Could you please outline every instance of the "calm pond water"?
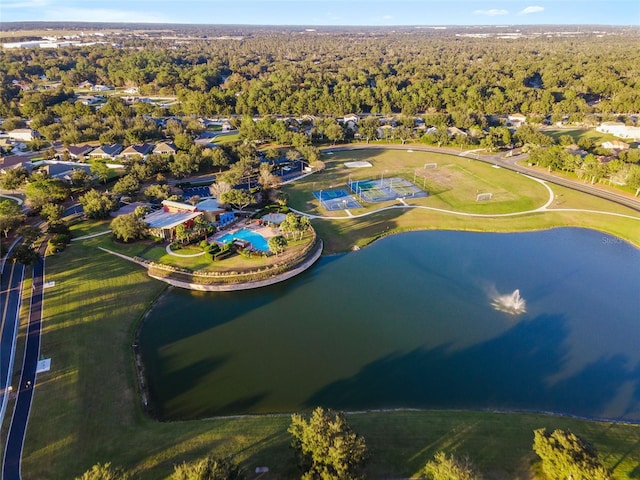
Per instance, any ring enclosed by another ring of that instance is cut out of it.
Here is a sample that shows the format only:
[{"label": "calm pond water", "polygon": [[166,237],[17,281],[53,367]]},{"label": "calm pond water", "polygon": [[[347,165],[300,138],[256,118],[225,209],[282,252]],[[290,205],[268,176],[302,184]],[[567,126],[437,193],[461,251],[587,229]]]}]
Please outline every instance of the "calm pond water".
[{"label": "calm pond water", "polygon": [[[142,328],[141,345],[153,402],[162,420],[187,419],[223,415],[307,410],[319,405],[348,410],[387,408],[483,408],[541,410],[583,416],[640,421],[640,250],[613,237],[595,231],[569,228],[532,233],[500,234],[456,232],[412,232],[385,238],[358,252],[322,258],[310,271],[285,283],[252,291],[232,293],[199,293],[176,289],[164,296]],[[514,314],[511,305],[517,288],[527,311]]]}]

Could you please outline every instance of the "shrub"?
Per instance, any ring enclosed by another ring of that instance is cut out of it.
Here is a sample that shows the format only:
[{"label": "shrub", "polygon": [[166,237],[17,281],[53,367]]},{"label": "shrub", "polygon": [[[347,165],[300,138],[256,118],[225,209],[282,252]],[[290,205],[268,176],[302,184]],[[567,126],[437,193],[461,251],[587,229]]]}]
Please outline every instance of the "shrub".
[{"label": "shrub", "polygon": [[70,230],[68,226],[65,222],[59,221],[57,222],[53,222],[49,223],[47,230],[47,233],[54,234],[63,234],[71,236],[70,235]]}]

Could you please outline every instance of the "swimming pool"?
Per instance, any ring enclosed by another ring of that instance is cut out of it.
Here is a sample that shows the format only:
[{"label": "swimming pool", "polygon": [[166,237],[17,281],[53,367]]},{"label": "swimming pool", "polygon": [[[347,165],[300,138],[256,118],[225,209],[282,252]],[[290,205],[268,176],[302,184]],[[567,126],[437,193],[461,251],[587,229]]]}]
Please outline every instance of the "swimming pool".
[{"label": "swimming pool", "polygon": [[270,250],[268,246],[267,240],[260,234],[248,229],[244,228],[232,233],[228,233],[216,240],[219,242],[225,244],[232,241],[236,239],[240,239],[249,242],[255,249],[266,252]]}]

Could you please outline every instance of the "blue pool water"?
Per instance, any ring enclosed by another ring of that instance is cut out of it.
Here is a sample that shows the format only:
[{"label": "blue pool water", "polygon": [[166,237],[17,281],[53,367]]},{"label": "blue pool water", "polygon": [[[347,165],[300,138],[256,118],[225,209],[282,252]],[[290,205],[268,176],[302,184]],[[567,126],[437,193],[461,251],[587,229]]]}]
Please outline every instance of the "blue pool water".
[{"label": "blue pool water", "polygon": [[218,241],[225,244],[234,240],[239,239],[250,242],[255,249],[266,252],[270,250],[268,246],[267,240],[261,235],[251,230],[243,228],[231,234],[231,233],[226,234],[218,239]]}]

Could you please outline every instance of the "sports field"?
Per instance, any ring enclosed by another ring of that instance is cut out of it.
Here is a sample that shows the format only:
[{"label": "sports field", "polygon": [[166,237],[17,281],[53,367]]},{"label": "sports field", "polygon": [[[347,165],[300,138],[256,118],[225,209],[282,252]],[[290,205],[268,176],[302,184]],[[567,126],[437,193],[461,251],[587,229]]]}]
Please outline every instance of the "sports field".
[{"label": "sports field", "polygon": [[385,178],[370,180],[355,181],[349,182],[349,186],[356,195],[365,201],[372,202],[381,202],[394,200],[400,198],[413,198],[426,197],[427,193],[422,190],[409,181],[399,177],[393,177],[389,178]]},{"label": "sports field", "polygon": [[332,211],[349,209],[362,208],[362,205],[354,198],[348,194],[347,190],[341,189],[337,189],[333,190],[326,190],[314,191],[313,195],[327,211]]},{"label": "sports field", "polygon": [[[354,195],[362,206],[354,215],[401,203],[396,199],[403,198],[406,204],[424,206],[467,213],[498,214],[533,210],[545,204],[549,197],[545,187],[528,177],[463,157],[415,150],[410,152],[402,150],[363,149],[361,150],[336,151],[324,159],[328,168],[283,187],[290,199],[289,204],[294,208],[314,215],[343,216],[341,209],[330,210],[318,202],[314,192],[336,190],[352,184],[362,186],[363,197],[360,202],[360,189]],[[374,166],[366,169],[352,169],[344,166],[345,162],[368,161]],[[491,201],[476,202],[477,193],[493,193]],[[394,191],[389,191],[389,182],[393,178]],[[437,168],[424,168],[425,164],[437,164]],[[358,208],[354,205],[346,208]]]}]

